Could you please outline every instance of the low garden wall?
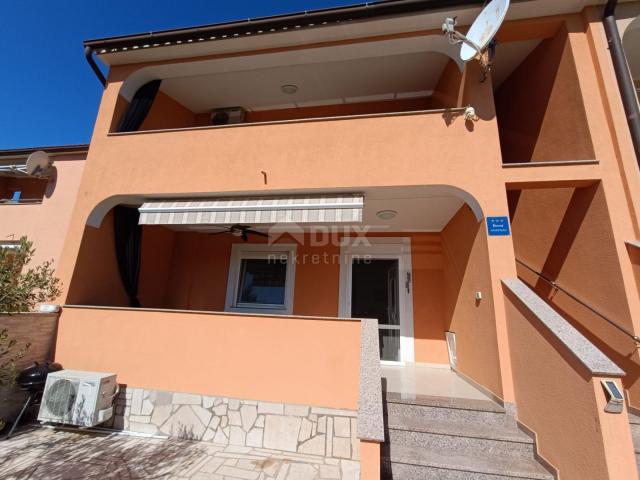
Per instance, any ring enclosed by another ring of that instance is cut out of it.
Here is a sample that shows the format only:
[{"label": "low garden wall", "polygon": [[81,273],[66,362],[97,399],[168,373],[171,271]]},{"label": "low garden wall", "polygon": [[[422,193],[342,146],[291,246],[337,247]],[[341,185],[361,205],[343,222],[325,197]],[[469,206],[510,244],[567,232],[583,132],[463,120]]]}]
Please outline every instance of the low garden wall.
[{"label": "low garden wall", "polygon": [[57,328],[58,313],[16,313],[11,315],[5,314],[0,314],[0,330],[7,329],[9,334],[9,339],[17,342],[15,349],[18,350],[28,343],[32,344],[31,345],[24,357],[16,362],[16,366],[19,371],[29,366],[34,362],[43,362],[52,359],[53,355],[54,342]]},{"label": "low garden wall", "polygon": [[[52,359],[59,313],[17,313],[15,314],[0,314],[0,331],[7,329],[9,340],[15,340],[16,344],[12,352],[20,351],[27,343],[31,344],[25,355],[15,363],[18,372],[36,362],[44,362]],[[11,421],[16,417],[26,398],[26,393],[13,387],[11,388],[0,388],[0,420]]]}]

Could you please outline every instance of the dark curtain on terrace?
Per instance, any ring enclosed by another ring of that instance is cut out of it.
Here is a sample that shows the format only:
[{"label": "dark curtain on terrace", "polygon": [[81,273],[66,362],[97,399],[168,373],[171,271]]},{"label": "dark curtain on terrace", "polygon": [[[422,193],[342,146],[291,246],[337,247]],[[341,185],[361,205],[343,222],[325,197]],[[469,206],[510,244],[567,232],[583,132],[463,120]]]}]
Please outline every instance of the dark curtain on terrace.
[{"label": "dark curtain on terrace", "polygon": [[137,297],[141,258],[142,228],[138,223],[139,219],[139,213],[137,208],[133,207],[119,206],[114,208],[114,232],[116,255],[121,279],[126,292],[129,297],[129,301],[130,307],[141,307],[140,303]]},{"label": "dark curtain on terrace", "polygon": [[118,132],[128,132],[137,131],[143,123],[150,110],[159,88],[161,80],[154,80],[147,83],[138,89],[121,120],[118,128]]}]

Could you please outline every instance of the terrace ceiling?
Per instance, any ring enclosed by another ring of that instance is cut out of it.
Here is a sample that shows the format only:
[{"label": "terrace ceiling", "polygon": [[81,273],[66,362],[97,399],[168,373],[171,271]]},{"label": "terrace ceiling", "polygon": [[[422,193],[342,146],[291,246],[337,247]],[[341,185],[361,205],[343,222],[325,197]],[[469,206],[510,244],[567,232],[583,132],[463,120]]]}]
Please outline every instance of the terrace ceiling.
[{"label": "terrace ceiling", "polygon": [[[299,51],[287,51],[268,54],[160,65],[143,68],[132,75],[124,84],[121,93],[128,100],[140,85],[152,79],[163,79],[161,90],[193,112],[202,113],[218,108],[241,106],[248,110],[290,108],[412,98],[429,97],[436,88],[448,61],[456,58],[456,47],[449,45],[444,36],[422,36],[365,43],[343,45]],[[496,88],[538,44],[538,39],[498,44],[493,71],[494,84]],[[282,93],[282,85],[296,85],[299,90],[294,94]]]}]

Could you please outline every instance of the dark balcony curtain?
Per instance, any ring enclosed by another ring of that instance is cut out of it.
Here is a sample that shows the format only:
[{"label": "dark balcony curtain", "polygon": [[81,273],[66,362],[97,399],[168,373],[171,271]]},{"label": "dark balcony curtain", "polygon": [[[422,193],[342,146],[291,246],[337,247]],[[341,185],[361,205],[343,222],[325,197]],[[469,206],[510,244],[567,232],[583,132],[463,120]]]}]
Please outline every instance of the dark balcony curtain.
[{"label": "dark balcony curtain", "polygon": [[141,306],[137,297],[141,259],[142,227],[138,224],[139,218],[139,213],[137,208],[133,207],[118,206],[114,208],[114,233],[116,254],[119,271],[122,283],[129,298],[129,306],[137,308]]},{"label": "dark balcony curtain", "polygon": [[159,89],[161,80],[154,80],[147,83],[138,89],[130,103],[128,108],[121,120],[118,128],[118,132],[129,132],[136,131],[140,128],[148,114]]}]

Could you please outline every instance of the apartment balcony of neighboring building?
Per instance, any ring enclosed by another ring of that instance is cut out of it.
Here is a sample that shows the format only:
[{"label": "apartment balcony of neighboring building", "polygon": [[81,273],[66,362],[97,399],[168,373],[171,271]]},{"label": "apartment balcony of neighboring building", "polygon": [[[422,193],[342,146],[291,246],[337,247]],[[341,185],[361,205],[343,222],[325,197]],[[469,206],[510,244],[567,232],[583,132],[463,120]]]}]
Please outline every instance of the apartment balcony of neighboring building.
[{"label": "apartment balcony of neighboring building", "polygon": [[64,239],[76,198],[88,145],[67,145],[63,146],[0,150],[0,245],[16,243],[23,235],[33,242],[35,250],[34,263],[53,259],[56,263],[60,256]]}]

